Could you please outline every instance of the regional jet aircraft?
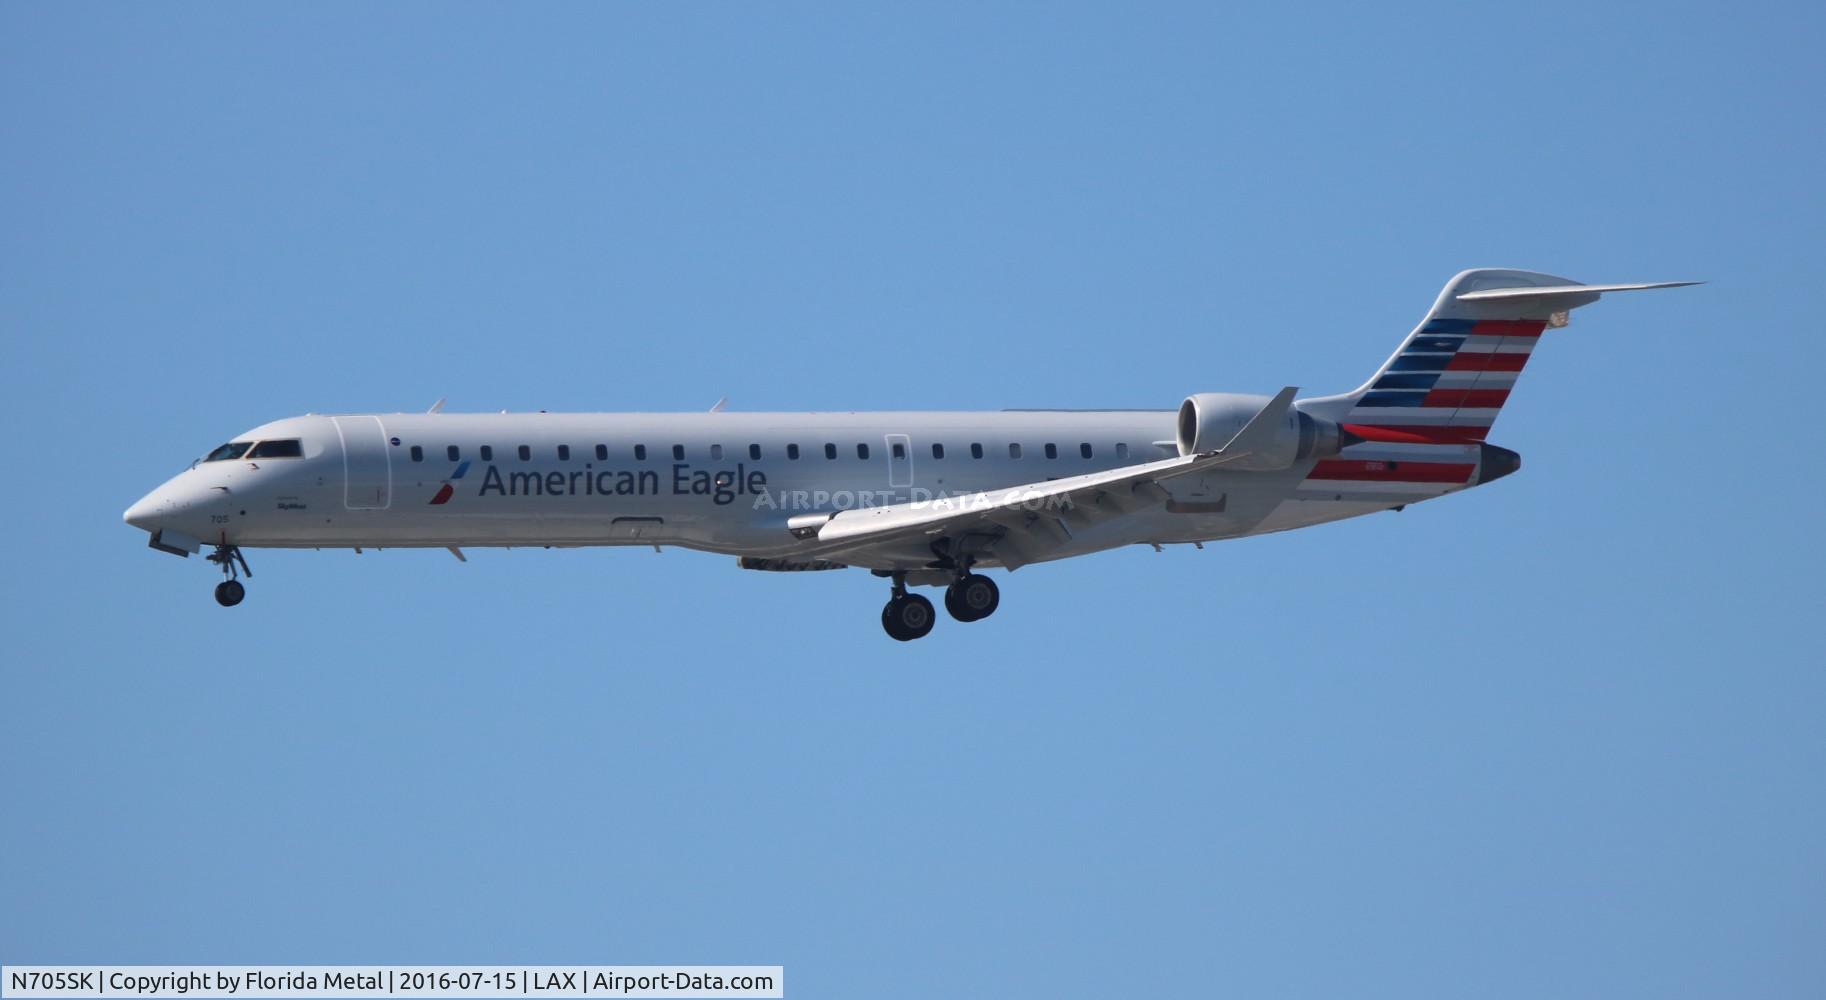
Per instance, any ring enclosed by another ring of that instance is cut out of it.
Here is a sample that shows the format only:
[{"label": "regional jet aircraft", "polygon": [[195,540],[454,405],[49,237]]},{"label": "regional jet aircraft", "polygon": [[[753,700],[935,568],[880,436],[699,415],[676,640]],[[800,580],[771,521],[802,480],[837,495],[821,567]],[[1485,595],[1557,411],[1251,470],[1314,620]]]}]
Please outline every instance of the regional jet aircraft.
[{"label": "regional jet aircraft", "polygon": [[909,587],[944,586],[946,611],[963,623],[986,619],[1000,604],[997,584],[984,574],[1129,545],[1193,544],[1304,527],[1391,509],[1489,483],[1518,469],[1520,456],[1485,439],[1545,330],[1566,325],[1568,312],[1608,293],[1694,283],[1587,285],[1528,271],[1479,269],[1454,276],[1424,319],[1369,381],[1351,393],[1301,399],[1290,386],[1270,396],[1199,392],[1164,410],[1013,410],[997,412],[744,413],[542,413],[458,414],[441,412],[293,417],[256,427],[213,450],[126,510],[125,522],[148,532],[153,549],[186,557],[208,546],[224,577],[214,596],[225,607],[244,600],[245,548],[447,547],[458,560],[471,547],[674,546],[736,556],[740,568],[784,573],[862,567],[892,583],[880,620],[890,637],[904,641],[926,636],[937,618],[931,602]]}]

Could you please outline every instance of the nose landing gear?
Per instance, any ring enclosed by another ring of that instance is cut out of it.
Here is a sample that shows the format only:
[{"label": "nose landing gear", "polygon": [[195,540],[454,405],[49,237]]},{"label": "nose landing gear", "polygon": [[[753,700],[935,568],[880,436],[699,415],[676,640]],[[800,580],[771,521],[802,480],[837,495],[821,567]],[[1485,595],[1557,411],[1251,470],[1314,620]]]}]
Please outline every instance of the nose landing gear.
[{"label": "nose landing gear", "polygon": [[238,547],[224,543],[216,546],[214,552],[206,557],[208,561],[220,565],[226,579],[217,585],[214,592],[215,599],[222,607],[232,607],[241,603],[245,596],[245,587],[237,577],[242,573],[251,578],[251,571]]}]

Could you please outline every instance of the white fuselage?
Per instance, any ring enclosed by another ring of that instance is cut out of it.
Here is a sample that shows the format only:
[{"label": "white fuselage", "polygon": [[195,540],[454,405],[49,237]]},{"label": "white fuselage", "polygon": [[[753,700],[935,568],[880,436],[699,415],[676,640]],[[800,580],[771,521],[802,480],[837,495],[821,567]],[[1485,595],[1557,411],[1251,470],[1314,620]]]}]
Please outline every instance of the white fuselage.
[{"label": "white fuselage", "polygon": [[[413,547],[673,545],[750,557],[789,559],[805,545],[788,530],[790,518],[838,510],[884,506],[1059,479],[1175,456],[1174,411],[1075,411],[624,414],[403,414],[297,417],[261,426],[236,439],[251,446],[246,456],[200,461],[133,506],[128,522],[206,544],[252,547]],[[1307,481],[1313,461],[1279,472],[1214,472],[1173,481],[1166,501],[1081,531],[1064,531],[1044,560],[1130,544],[1204,541],[1299,527],[1397,506],[1464,488],[1465,484]],[[916,547],[850,562],[879,569],[916,568],[930,557]],[[259,457],[266,441],[295,446],[296,457]],[[1399,461],[1403,444],[1353,448]],[[1467,445],[1463,462],[1476,463],[1476,446]]]}]

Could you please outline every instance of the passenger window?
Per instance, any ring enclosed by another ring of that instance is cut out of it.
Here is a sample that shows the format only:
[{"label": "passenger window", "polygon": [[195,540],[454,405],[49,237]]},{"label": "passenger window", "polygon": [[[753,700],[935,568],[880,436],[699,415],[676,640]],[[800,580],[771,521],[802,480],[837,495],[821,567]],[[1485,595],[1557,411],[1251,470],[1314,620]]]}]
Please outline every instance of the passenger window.
[{"label": "passenger window", "polygon": [[250,442],[243,441],[227,443],[211,451],[203,460],[208,462],[238,459],[249,449]]},{"label": "passenger window", "polygon": [[672,446],[672,454],[675,461],[683,461],[685,450],[683,445],[676,444]]},{"label": "passenger window", "polygon": [[1052,443],[1047,443],[1044,448],[1046,458],[1055,460],[1058,456],[1058,450],[1056,444]]},{"label": "passenger window", "polygon": [[482,445],[479,450],[482,461],[493,461],[493,453],[492,446],[488,445]]},{"label": "passenger window", "polygon": [[647,457],[647,452],[645,444],[637,444],[634,448],[634,456],[637,461],[646,461]]},{"label": "passenger window", "polygon": [[447,459],[452,462],[460,461],[460,451],[459,446],[447,446]]},{"label": "passenger window", "polygon": [[899,442],[892,443],[892,457],[896,459],[906,459],[906,450],[904,444]]},{"label": "passenger window", "polygon": [[940,443],[934,443],[932,446],[932,454],[935,459],[944,459],[944,446]]},{"label": "passenger window", "polygon": [[800,450],[798,444],[794,443],[787,445],[786,451],[788,459],[796,461],[800,458]]},{"label": "passenger window", "polygon": [[560,461],[570,461],[570,449],[568,445],[557,445],[557,456]]},{"label": "passenger window", "polygon": [[1010,443],[1008,447],[1009,456],[1014,459],[1018,459],[1022,457],[1022,449],[1020,443]]},{"label": "passenger window", "polygon": [[870,454],[868,444],[859,443],[856,448],[858,459],[867,460]]},{"label": "passenger window", "polygon": [[720,444],[713,444],[710,448],[710,456],[713,461],[720,461],[723,457],[723,446]]},{"label": "passenger window", "polygon": [[984,452],[983,445],[979,443],[972,443],[970,447],[972,458],[977,459],[983,458]]},{"label": "passenger window", "polygon": [[606,461],[608,457],[608,447],[604,444],[597,444],[595,447],[595,456],[598,461]]},{"label": "passenger window", "polygon": [[1118,442],[1115,447],[1116,456],[1119,460],[1128,458],[1129,450],[1127,443]]},{"label": "passenger window", "polygon": [[1081,457],[1085,459],[1091,459],[1093,456],[1093,449],[1091,443],[1081,443],[1080,448]]},{"label": "passenger window", "polygon": [[421,446],[413,445],[410,449],[410,457],[413,462],[423,462],[423,450]]},{"label": "passenger window", "polygon": [[825,457],[829,460],[836,460],[836,446],[832,443],[826,443],[824,446]]},{"label": "passenger window", "polygon": [[260,441],[246,456],[251,459],[268,458],[297,458],[302,457],[301,441],[297,439]]},{"label": "passenger window", "polygon": [[530,461],[531,450],[529,445],[519,445],[517,449],[518,456],[521,461]]},{"label": "passenger window", "polygon": [[761,447],[757,444],[751,443],[748,448],[749,458],[752,460],[759,460],[761,457]]}]

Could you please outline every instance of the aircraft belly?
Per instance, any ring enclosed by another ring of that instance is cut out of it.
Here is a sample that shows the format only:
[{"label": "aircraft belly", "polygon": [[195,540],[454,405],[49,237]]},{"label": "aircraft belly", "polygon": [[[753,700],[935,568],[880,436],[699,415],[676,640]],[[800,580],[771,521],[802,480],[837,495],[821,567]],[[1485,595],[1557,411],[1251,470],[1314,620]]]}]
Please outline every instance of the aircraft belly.
[{"label": "aircraft belly", "polygon": [[250,520],[235,533],[237,543],[254,547],[359,546],[369,547],[563,545],[567,546],[676,545],[740,554],[786,554],[799,545],[784,529],[784,515],[755,520],[746,507],[724,506],[705,512],[685,503],[624,504],[544,502],[537,498],[511,498],[491,503],[486,511],[451,509],[446,505],[371,511],[338,509],[340,505],[300,511],[278,511]]}]

